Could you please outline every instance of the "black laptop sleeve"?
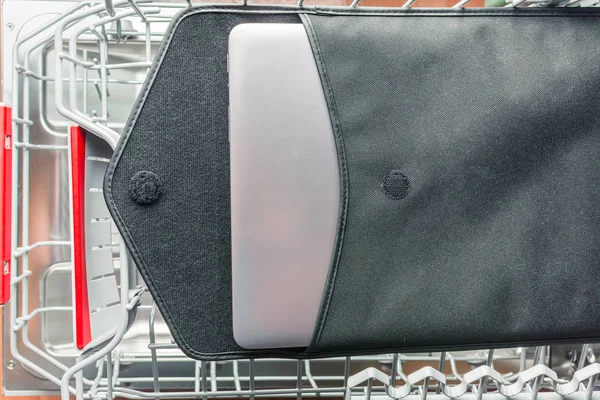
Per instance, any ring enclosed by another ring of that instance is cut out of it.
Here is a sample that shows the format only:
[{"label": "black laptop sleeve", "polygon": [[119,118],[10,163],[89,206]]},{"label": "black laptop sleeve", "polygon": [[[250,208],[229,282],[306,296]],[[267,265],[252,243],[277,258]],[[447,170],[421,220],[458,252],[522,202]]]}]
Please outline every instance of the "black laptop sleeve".
[{"label": "black laptop sleeve", "polygon": [[[106,174],[104,191],[107,204],[126,244],[181,349],[192,358],[208,360],[242,357],[316,357],[396,351],[448,350],[591,341],[600,337],[598,272],[600,267],[600,69],[600,12],[589,9],[498,9],[442,10],[250,6],[238,7],[199,6],[182,12],[173,20],[129,119]],[[302,23],[306,29],[322,81],[336,141],[341,181],[340,210],[336,243],[314,335],[308,349],[242,350],[232,336],[229,184],[227,39],[234,25],[249,23]]]}]

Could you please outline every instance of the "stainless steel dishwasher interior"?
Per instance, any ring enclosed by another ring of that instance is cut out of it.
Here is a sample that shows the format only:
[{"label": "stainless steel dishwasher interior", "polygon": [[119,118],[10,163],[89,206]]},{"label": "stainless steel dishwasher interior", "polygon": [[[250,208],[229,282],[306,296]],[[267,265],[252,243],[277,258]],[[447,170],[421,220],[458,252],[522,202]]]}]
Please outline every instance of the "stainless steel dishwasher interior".
[{"label": "stainless steel dishwasher interior", "polygon": [[[111,86],[108,111],[113,129],[120,131],[125,122],[146,75],[146,68],[113,69],[110,76]],[[41,279],[41,306],[57,305],[70,306],[72,302],[71,279],[71,265],[60,260],[51,260],[56,263],[46,269]],[[60,315],[50,313],[44,316],[41,331],[41,339],[45,349],[56,356],[73,354],[73,330],[72,323],[66,323]],[[147,346],[148,340],[147,336],[150,310],[148,306],[142,306],[134,323],[121,344],[122,351],[126,353],[142,353],[148,350]],[[143,60],[145,56],[144,43],[136,40],[129,30],[130,34],[111,44],[108,62],[112,64],[133,62]],[[50,81],[41,84],[40,118],[43,126],[48,130],[64,129],[64,119],[52,105],[54,97],[54,83]],[[97,115],[97,110],[101,109],[100,96],[96,94],[99,76],[83,76],[84,72],[80,68],[79,79],[88,81],[87,86],[79,85],[79,94],[78,98],[82,99],[82,109],[91,115]],[[41,69],[45,75],[52,76],[54,67],[54,49],[49,47],[43,52]],[[158,312],[155,327],[158,342],[169,341],[171,337],[162,317]],[[83,58],[91,60],[98,59],[97,46],[93,43],[83,43],[80,47]],[[113,248],[115,273],[119,271],[118,256],[118,232],[113,224]],[[63,185],[56,196],[56,204],[68,204],[68,189]],[[148,305],[153,301],[147,292],[144,297],[144,304]],[[152,47],[152,55],[156,50],[158,45],[155,41]],[[42,132],[40,136],[46,136],[49,132]],[[61,225],[64,221],[55,221]],[[120,274],[116,273],[117,281]]]},{"label": "stainless steel dishwasher interior", "polygon": [[[307,385],[316,388],[339,387],[346,377],[369,367],[393,372],[392,362],[400,357],[403,370],[397,371],[401,377],[424,366],[445,367],[448,381],[454,383],[460,380],[459,376],[477,366],[484,365],[493,353],[494,369],[503,372],[509,380],[519,376],[511,373],[532,366],[536,357],[545,357],[561,378],[570,379],[582,359],[594,360],[596,347],[556,346],[541,356],[533,349],[453,352],[443,356],[439,353],[353,357],[351,365],[342,358],[309,361],[283,360],[256,360],[251,374],[249,361],[201,363],[186,357],[173,345],[172,338],[163,319],[153,306],[150,294],[145,292],[134,323],[112,355],[115,387],[152,391],[155,377],[161,390],[186,389],[197,391],[200,380],[206,391],[206,381],[199,375],[210,373],[210,385],[219,385],[219,390],[240,390],[256,384],[256,389],[297,387],[297,374],[302,373]],[[23,90],[20,94],[27,105],[31,122],[29,142],[37,144],[60,146],[55,150],[30,150],[29,189],[29,243],[70,240],[69,182],[66,133],[71,123],[57,112],[54,99],[55,88],[53,79],[29,80],[29,90]],[[62,311],[42,313],[28,321],[19,332],[18,350],[25,357],[60,379],[64,372],[47,361],[40,353],[48,355],[70,367],[79,354],[75,349],[73,337],[72,286],[72,270],[70,246],[38,247],[27,256],[31,274],[27,279],[26,289],[10,301],[17,302],[21,315],[40,308],[60,306]],[[121,132],[148,70],[146,66],[109,70],[108,127]],[[3,307],[4,324],[3,381],[5,392],[15,394],[40,394],[57,393],[59,387],[12,357],[8,344],[13,328],[8,322],[9,307]],[[129,21],[123,19],[120,26],[112,25],[105,31],[109,41],[108,64],[122,64],[146,60],[145,40]],[[99,70],[77,68],[77,97],[81,103],[78,108],[92,117],[100,115],[102,107]],[[56,6],[60,12],[74,3],[19,1],[25,5],[15,8],[16,1],[5,2],[13,12],[4,14],[17,29],[35,21],[35,17]],[[55,53],[53,42],[32,51],[29,68],[48,78],[55,75]],[[100,58],[97,42],[84,35],[78,42],[76,58],[93,61]],[[150,48],[152,55],[156,52],[169,21],[155,23]],[[113,264],[115,271],[119,271],[119,236],[113,225]],[[92,381],[107,364],[103,361],[84,370],[84,377]],[[158,372],[153,370],[151,342],[159,343],[162,348],[156,350]],[[23,193],[23,185],[17,188],[20,199]],[[3,46],[13,46],[3,38]],[[21,214],[19,224],[21,229],[24,221]],[[153,341],[149,335],[152,331],[156,335]],[[445,357],[445,364],[437,364]],[[102,380],[108,375],[100,373]]]},{"label": "stainless steel dishwasher interior", "polygon": [[[68,240],[70,235],[69,193],[67,152],[63,150],[30,151],[29,241]],[[33,310],[39,307],[57,306],[72,307],[72,270],[69,247],[36,248],[29,256],[29,267],[32,273],[28,278],[27,309]],[[59,115],[54,105],[54,83],[51,79],[30,83],[39,86],[23,94],[28,101],[30,118],[33,122],[30,131],[30,142],[47,145],[67,145],[67,139],[63,136],[71,123]],[[74,348],[72,312],[52,312],[43,314],[37,319],[32,319],[24,329],[25,339],[67,365],[72,364],[72,360],[77,354]],[[119,132],[122,128],[147,72],[145,67],[112,70],[110,76],[109,126]],[[137,357],[149,354],[148,345],[149,322],[152,300],[150,295],[146,293],[136,319],[117,350],[128,357]],[[143,60],[145,56],[144,42],[138,40],[133,30],[122,30],[120,39],[110,30],[106,33],[111,37],[109,63],[124,63]],[[30,390],[59,389],[35,378],[31,380],[29,375],[37,375],[10,360],[5,365],[5,387],[10,390]],[[78,93],[82,108],[90,115],[96,115],[101,106],[97,88],[99,76],[80,70],[78,77]],[[44,76],[54,76],[54,48],[50,43],[33,52],[30,58],[30,69],[39,71]],[[157,342],[171,342],[171,334],[158,312],[154,326]],[[82,57],[93,60],[99,57],[97,44],[83,41],[79,47]],[[115,273],[119,269],[118,233],[113,225],[113,248]],[[151,376],[150,363],[140,363],[133,368],[135,376]],[[190,363],[171,363],[172,376],[185,375],[180,369],[190,369]],[[20,352],[43,365],[47,363],[20,343]],[[178,349],[161,351],[162,357],[171,353],[184,361],[185,359]],[[160,31],[153,40],[152,52],[156,52],[161,36]],[[120,373],[125,379],[128,375],[128,368],[125,362]],[[93,367],[88,374],[91,380],[96,373]],[[9,325],[5,323],[5,338]]]}]

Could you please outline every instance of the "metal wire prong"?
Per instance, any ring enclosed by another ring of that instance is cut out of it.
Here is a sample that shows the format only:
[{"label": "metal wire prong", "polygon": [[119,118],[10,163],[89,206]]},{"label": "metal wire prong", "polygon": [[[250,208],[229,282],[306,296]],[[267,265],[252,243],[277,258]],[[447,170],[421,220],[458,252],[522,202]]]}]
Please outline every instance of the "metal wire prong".
[{"label": "metal wire prong", "polygon": [[424,379],[424,383],[422,388],[421,399],[422,400],[426,400],[429,388],[429,386],[430,378],[428,377]]},{"label": "metal wire prong", "polygon": [[207,362],[205,361],[200,361],[200,365],[201,371],[200,370],[201,375],[202,385],[203,399],[206,400],[208,399],[208,389],[207,368]]},{"label": "metal wire prong", "polygon": [[[158,393],[160,392],[159,381],[159,376],[157,356],[157,350],[153,346],[149,346],[151,351],[151,364],[153,379],[153,387],[155,392]],[[157,308],[157,304],[153,301],[150,313],[149,320],[149,337],[150,345],[156,344],[155,325],[155,320]],[[159,400],[159,396],[154,399]]]},{"label": "metal wire prong", "polygon": [[254,364],[255,360],[253,359],[249,359],[248,364],[248,368],[249,388],[251,393],[250,395],[250,399],[253,400],[255,399],[255,371]]},{"label": "metal wire prong", "polygon": [[[445,362],[446,358],[446,352],[441,352],[438,366],[438,370],[443,373],[444,373]],[[439,381],[437,386],[436,393],[436,394],[440,394],[442,389],[443,389],[444,383],[440,382]]]},{"label": "metal wire prong", "polygon": [[392,359],[390,382],[391,386],[395,386],[396,384],[397,375],[398,367],[398,353],[394,353]]},{"label": "metal wire prong", "polygon": [[578,362],[577,368],[578,370],[582,369],[585,365],[590,347],[590,345],[588,344],[584,344],[582,347],[580,358]]},{"label": "metal wire prong", "polygon": [[526,347],[522,347],[521,349],[521,353],[519,359],[519,373],[521,373],[526,369],[527,355],[527,349]]},{"label": "metal wire prong", "polygon": [[591,400],[594,392],[598,375],[594,375],[589,379],[588,384],[586,390],[586,400]]},{"label": "metal wire prong", "polygon": [[[314,389],[318,388],[318,387],[317,383],[312,374],[311,368],[311,364],[310,360],[305,360],[304,363],[304,373],[306,376],[310,384]],[[319,392],[316,392],[317,396],[320,396]]]},{"label": "metal wire prong", "polygon": [[[536,348],[534,359],[534,365],[539,364],[545,365],[546,350],[546,346],[540,346]],[[531,400],[536,400],[543,380],[543,376],[538,376],[540,377],[535,378],[534,382],[532,386]]]},{"label": "metal wire prong", "polygon": [[581,3],[581,0],[569,0],[556,6],[557,7],[569,7],[576,4]]},{"label": "metal wire prong", "polygon": [[350,373],[351,357],[347,357],[345,358],[344,367],[344,379],[343,384],[344,390],[347,390],[348,388],[348,381]]},{"label": "metal wire prong", "polygon": [[236,391],[241,391],[241,385],[239,375],[239,362],[236,360],[234,360],[233,363],[233,371],[234,383]]},{"label": "metal wire prong", "polygon": [[510,3],[505,6],[506,7],[516,7],[520,5],[526,1],[527,0],[512,0]]},{"label": "metal wire prong", "polygon": [[107,368],[106,366],[107,382],[107,396],[109,400],[113,400],[114,399],[113,392],[113,373],[112,356],[112,352],[109,352],[106,356],[106,360]]},{"label": "metal wire prong", "polygon": [[462,0],[454,6],[452,7],[455,9],[460,9],[465,8],[463,7],[471,1],[472,0]]},{"label": "metal wire prong", "polygon": [[105,9],[108,14],[112,17],[116,16],[115,15],[115,12],[114,5],[112,0],[104,0]]},{"label": "metal wire prong", "polygon": [[297,360],[296,364],[297,374],[297,379],[296,386],[298,390],[296,397],[297,397],[297,400],[301,400],[302,398],[303,377],[303,367],[302,360]]},{"label": "metal wire prong", "polygon": [[369,379],[368,379],[366,388],[365,389],[365,400],[371,400],[372,389],[373,385],[373,379],[371,378]]},{"label": "metal wire prong", "polygon": [[401,8],[406,9],[410,9],[413,4],[414,4],[416,0],[407,0],[402,6]]},{"label": "metal wire prong", "polygon": [[129,4],[144,23],[146,22],[146,16],[138,6],[135,0],[127,0]]},{"label": "metal wire prong", "polygon": [[210,370],[211,390],[212,392],[216,392],[218,388],[217,385],[216,369],[217,370],[216,362],[212,361],[210,363]]},{"label": "metal wire prong", "polygon": [[[487,387],[489,376],[484,376],[486,377],[481,378],[476,397],[477,400],[481,400],[483,394],[487,392]],[[488,367],[492,367],[494,353],[494,349],[490,349],[492,350],[489,350],[487,359],[486,364]]]},{"label": "metal wire prong", "polygon": [[201,390],[200,377],[200,361],[195,361],[194,364],[194,388],[195,392],[200,392]]}]

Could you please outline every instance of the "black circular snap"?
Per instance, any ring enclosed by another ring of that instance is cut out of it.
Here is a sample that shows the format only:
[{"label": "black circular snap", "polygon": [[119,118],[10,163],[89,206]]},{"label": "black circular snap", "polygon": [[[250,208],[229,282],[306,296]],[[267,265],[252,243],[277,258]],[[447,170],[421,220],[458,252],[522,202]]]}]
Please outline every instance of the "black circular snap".
[{"label": "black circular snap", "polygon": [[398,200],[404,198],[408,194],[410,187],[408,179],[401,171],[397,170],[392,170],[384,176],[381,186],[383,191],[387,197],[394,200]]},{"label": "black circular snap", "polygon": [[150,171],[139,171],[132,176],[129,183],[129,194],[133,201],[141,205],[148,205],[157,201],[161,194],[161,183],[159,177],[154,173]]}]

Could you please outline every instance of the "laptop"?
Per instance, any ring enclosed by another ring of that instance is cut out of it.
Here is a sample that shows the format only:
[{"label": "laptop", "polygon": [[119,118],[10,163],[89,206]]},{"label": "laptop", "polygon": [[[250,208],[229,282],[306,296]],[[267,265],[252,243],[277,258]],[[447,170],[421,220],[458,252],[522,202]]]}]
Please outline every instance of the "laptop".
[{"label": "laptop", "polygon": [[241,24],[230,32],[228,53],[229,83],[229,125],[230,145],[233,337],[240,347],[250,349],[307,347],[312,337],[333,252],[340,204],[340,183],[337,153],[331,122],[319,74],[307,35],[302,24]]}]

